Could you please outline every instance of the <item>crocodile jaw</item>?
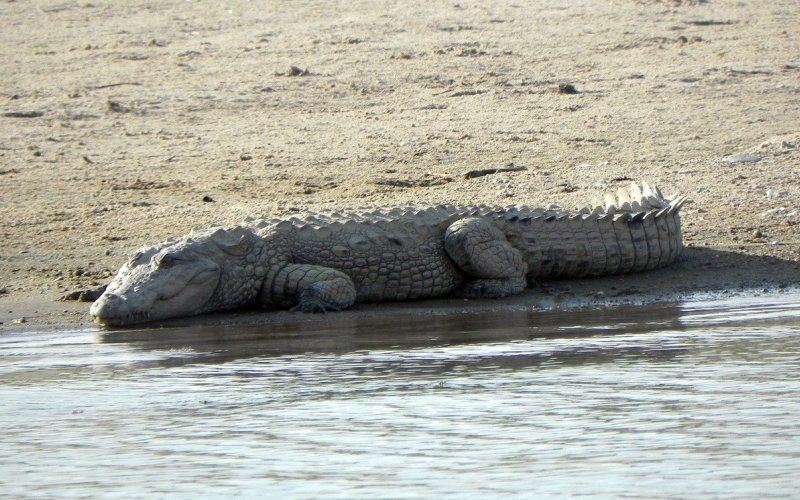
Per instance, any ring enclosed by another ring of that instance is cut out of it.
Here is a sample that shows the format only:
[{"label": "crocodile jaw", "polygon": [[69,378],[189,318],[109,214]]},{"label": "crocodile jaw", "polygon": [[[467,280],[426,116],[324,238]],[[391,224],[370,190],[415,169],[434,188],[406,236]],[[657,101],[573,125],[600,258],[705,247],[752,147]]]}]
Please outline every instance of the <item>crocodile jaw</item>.
[{"label": "crocodile jaw", "polygon": [[194,315],[204,312],[218,285],[220,278],[220,268],[212,262],[202,258],[163,269],[151,263],[141,264],[131,261],[122,268],[103,294],[90,308],[90,313],[96,323],[106,326],[122,326],[174,317]]}]

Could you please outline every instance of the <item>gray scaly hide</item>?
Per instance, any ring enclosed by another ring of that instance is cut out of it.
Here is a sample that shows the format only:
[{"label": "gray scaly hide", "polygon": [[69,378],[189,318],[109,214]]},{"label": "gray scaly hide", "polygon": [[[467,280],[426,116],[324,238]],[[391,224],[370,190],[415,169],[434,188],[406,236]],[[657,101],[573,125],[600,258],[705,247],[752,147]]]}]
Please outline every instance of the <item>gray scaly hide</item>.
[{"label": "gray scaly hide", "polygon": [[313,216],[283,220],[262,221],[228,229],[216,228],[140,250],[120,271],[90,311],[98,323],[112,326],[247,307],[309,311],[341,310],[358,301],[403,300],[431,297],[452,293],[473,297],[501,297],[521,292],[534,278],[585,277],[650,270],[673,262],[682,250],[679,210],[686,198],[665,199],[657,189],[633,184],[630,189],[606,195],[604,202],[578,212],[526,207],[499,208],[442,206]]}]

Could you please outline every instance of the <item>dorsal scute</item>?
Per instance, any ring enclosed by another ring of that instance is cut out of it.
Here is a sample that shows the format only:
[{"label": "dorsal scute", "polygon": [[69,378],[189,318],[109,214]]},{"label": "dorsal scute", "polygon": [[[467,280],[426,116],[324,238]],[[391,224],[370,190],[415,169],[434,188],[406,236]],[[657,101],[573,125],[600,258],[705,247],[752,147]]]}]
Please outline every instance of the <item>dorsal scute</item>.
[{"label": "dorsal scute", "polygon": [[630,183],[629,193],[630,201],[633,202],[637,202],[643,198],[642,187],[635,182]]},{"label": "dorsal scute", "polygon": [[234,256],[240,257],[246,255],[251,245],[247,240],[254,235],[250,230],[241,226],[236,226],[228,228],[218,227],[210,230],[208,234],[208,241],[210,241],[218,248],[225,253]]},{"label": "dorsal scute", "polygon": [[671,214],[678,211],[687,200],[687,196],[678,196],[670,202],[667,208],[669,214]]},{"label": "dorsal scute", "polygon": [[607,191],[602,194],[602,198],[594,198],[589,210],[600,217],[602,212],[608,214],[623,213],[632,213],[645,212],[653,210],[658,211],[670,206],[678,197],[666,199],[658,188],[645,182],[638,184],[634,182],[627,187],[621,187],[613,191]]},{"label": "dorsal scute", "polygon": [[590,206],[577,210],[565,210],[556,205],[532,208],[526,205],[499,206],[438,204],[425,206],[409,205],[385,209],[365,208],[354,210],[341,210],[277,218],[247,219],[246,227],[264,230],[273,227],[285,229],[298,228],[308,231],[308,227],[315,229],[327,227],[331,230],[357,231],[357,226],[369,227],[391,232],[392,228],[407,225],[418,228],[427,225],[437,225],[456,218],[471,217],[485,217],[502,223],[529,222],[533,220],[553,221],[566,219],[577,220],[579,215],[582,219],[610,220],[649,219],[653,217],[660,217],[677,212],[686,201],[684,196],[665,198],[656,186],[643,182],[605,192],[593,200]]},{"label": "dorsal scute", "polygon": [[618,206],[622,207],[630,203],[631,199],[630,194],[630,190],[620,187],[617,192]]},{"label": "dorsal scute", "polygon": [[630,220],[632,214],[623,212],[621,213],[613,214],[612,219],[614,222],[621,221],[626,221]]},{"label": "dorsal scute", "polygon": [[534,218],[540,218],[546,215],[548,212],[546,209],[542,208],[534,208],[536,209],[530,210],[530,212]]}]

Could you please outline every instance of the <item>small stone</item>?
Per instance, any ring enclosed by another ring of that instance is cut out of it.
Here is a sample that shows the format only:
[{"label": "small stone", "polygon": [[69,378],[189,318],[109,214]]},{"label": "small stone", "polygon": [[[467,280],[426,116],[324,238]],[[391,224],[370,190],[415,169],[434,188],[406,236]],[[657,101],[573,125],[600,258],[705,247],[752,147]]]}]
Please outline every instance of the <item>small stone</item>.
[{"label": "small stone", "polygon": [[43,116],[44,114],[43,112],[35,111],[12,111],[3,113],[3,116],[7,117],[16,118],[35,118]]},{"label": "small stone", "polygon": [[211,197],[207,195],[205,195],[202,199],[203,202],[212,203],[216,201]]},{"label": "small stone", "polygon": [[[788,194],[787,192],[772,190],[774,189],[767,189],[765,192],[765,197],[770,200],[771,200],[783,197],[787,195]],[[780,210],[784,212],[785,209]]]},{"label": "small stone", "polygon": [[83,290],[78,290],[66,293],[59,298],[63,301],[95,302],[99,298],[106,289],[107,285],[100,285],[94,288]]},{"label": "small stone", "polygon": [[723,158],[723,162],[732,164],[741,163],[754,163],[759,162],[762,158],[761,156],[754,154],[735,154]]},{"label": "small stone", "polygon": [[131,111],[127,107],[116,101],[108,100],[107,103],[107,109],[112,112],[121,113],[125,113]]},{"label": "small stone", "polygon": [[128,238],[126,236],[110,235],[104,235],[101,239],[112,242],[121,241],[125,240]]},{"label": "small stone", "polygon": [[308,70],[292,65],[288,69],[281,71],[276,71],[275,74],[277,76],[305,76],[310,74]]},{"label": "small stone", "polygon": [[242,154],[240,154],[239,159],[242,161],[248,161],[252,159],[253,158],[252,155],[244,153]]},{"label": "small stone", "polygon": [[558,93],[561,94],[576,94],[579,92],[578,91],[574,85],[565,83],[561,83],[558,87]]}]

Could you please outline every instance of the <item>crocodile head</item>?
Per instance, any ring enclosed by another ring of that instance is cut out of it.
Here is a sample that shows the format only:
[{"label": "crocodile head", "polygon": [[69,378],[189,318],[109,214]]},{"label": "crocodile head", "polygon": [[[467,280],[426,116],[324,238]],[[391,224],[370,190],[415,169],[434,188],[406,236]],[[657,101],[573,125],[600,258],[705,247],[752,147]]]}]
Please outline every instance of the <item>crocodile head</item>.
[{"label": "crocodile head", "polygon": [[264,276],[259,277],[257,272],[261,247],[257,238],[247,229],[235,228],[231,229],[215,229],[139,250],[123,265],[100,298],[91,306],[90,313],[97,323],[108,326],[123,326],[138,323],[241,307],[255,298]]}]

